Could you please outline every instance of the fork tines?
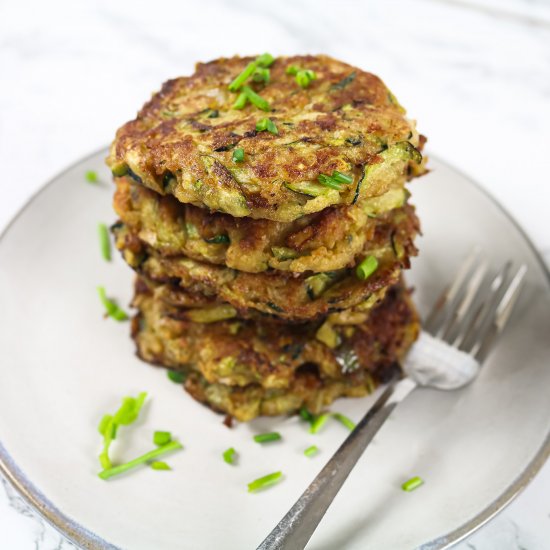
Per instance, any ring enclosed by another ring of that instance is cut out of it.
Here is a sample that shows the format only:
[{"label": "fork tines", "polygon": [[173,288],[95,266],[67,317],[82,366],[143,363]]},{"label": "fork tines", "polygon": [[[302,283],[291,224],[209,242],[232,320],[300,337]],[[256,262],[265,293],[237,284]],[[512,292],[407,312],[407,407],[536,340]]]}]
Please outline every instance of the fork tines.
[{"label": "fork tines", "polygon": [[506,262],[491,280],[487,276],[489,264],[486,260],[480,259],[481,249],[475,248],[463,263],[452,283],[441,294],[424,325],[424,329],[431,334],[472,355],[481,363],[485,359],[500,332],[504,329],[522,287],[527,269],[525,264],[520,265],[513,276],[509,276],[513,262]]}]

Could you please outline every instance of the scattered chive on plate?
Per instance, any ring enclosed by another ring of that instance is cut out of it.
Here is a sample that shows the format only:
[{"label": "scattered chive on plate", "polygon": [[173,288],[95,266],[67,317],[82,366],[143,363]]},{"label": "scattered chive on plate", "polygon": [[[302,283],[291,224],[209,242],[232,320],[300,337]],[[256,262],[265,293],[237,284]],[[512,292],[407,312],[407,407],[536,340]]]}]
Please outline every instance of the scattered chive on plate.
[{"label": "scattered chive on plate", "polygon": [[223,460],[227,463],[230,464],[234,465],[237,457],[237,454],[234,448],[232,447],[222,453]]},{"label": "scattered chive on plate", "polygon": [[311,424],[310,431],[311,434],[315,434],[319,432],[329,419],[331,415],[329,414],[331,413],[321,413],[320,415],[316,416]]},{"label": "scattered chive on plate", "polygon": [[270,432],[268,433],[258,434],[253,437],[254,441],[258,443],[264,443],[276,441],[282,439],[282,436],[277,432]]},{"label": "scattered chive on plate", "polygon": [[281,481],[282,476],[282,472],[278,471],[264,476],[253,481],[248,484],[248,492],[254,492],[267,487],[275,484]]},{"label": "scattered chive on plate", "polygon": [[85,178],[87,182],[92,183],[97,183],[99,180],[97,172],[93,171],[94,170],[90,170],[85,172]]},{"label": "scattered chive on plate", "polygon": [[414,490],[424,484],[424,481],[419,476],[415,476],[403,483],[401,487],[403,491],[410,492]]},{"label": "scattered chive on plate", "polygon": [[319,452],[319,448],[315,445],[311,445],[313,446],[310,446],[304,450],[304,455],[308,457],[311,457],[315,455]]},{"label": "scattered chive on plate", "polygon": [[98,233],[101,253],[103,258],[107,261],[111,261],[111,248],[108,227],[103,223],[98,223]]}]

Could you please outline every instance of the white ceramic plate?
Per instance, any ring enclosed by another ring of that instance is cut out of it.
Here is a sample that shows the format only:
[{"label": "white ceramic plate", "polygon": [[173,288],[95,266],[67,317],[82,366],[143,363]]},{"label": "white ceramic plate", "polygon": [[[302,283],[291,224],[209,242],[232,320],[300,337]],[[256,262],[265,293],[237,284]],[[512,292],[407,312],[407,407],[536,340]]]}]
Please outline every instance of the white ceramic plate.
[{"label": "white ceramic plate", "polygon": [[[194,401],[160,371],[135,359],[128,325],[104,320],[95,287],[100,283],[126,304],[131,296],[132,273],[118,257],[110,264],[100,258],[96,227],[99,221],[112,222],[110,174],[103,165],[105,150],[70,167],[33,198],[0,239],[0,469],[46,518],[74,541],[87,548],[166,549],[253,549],[288,509],[347,435],[342,425],[330,423],[322,433],[312,436],[297,418],[260,419],[228,430],[220,417]],[[523,234],[494,202],[463,176],[439,161],[431,161],[432,173],[411,185],[425,235],[408,280],[417,287],[416,300],[423,314],[474,243],[482,246],[495,267],[510,257],[529,266],[528,281],[509,327],[476,383],[456,393],[418,390],[400,406],[355,469],[307,547],[313,549],[381,549],[442,548],[466,535],[508,503],[539,469],[549,451],[550,388],[550,297],[547,273]],[[147,390],[151,398],[138,425],[123,429],[113,449],[115,459],[127,459],[150,449],[154,429],[171,430],[185,445],[185,449],[166,458],[175,470],[162,473],[145,468],[106,483],[97,477],[100,437],[95,428],[103,413],[115,410],[122,396]],[[247,482],[278,469],[286,474],[283,483],[258,494],[247,493]],[[371,398],[339,401],[332,407],[358,420],[372,403]],[[285,441],[262,447],[252,441],[252,434],[274,429],[282,433]],[[400,490],[402,481],[419,474],[427,483],[411,494]],[[221,452],[232,445],[242,455],[238,466],[228,466],[221,458]],[[84,172],[97,169],[103,182],[97,186],[85,182]],[[315,442],[323,451],[313,459],[305,458],[303,450]]]}]

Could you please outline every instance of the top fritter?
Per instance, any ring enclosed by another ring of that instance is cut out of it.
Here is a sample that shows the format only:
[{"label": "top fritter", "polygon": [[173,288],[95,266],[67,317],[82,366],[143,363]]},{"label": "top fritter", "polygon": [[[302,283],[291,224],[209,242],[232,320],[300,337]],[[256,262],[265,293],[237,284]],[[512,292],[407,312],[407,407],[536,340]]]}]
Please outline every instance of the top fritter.
[{"label": "top fritter", "polygon": [[404,116],[404,110],[378,77],[326,56],[300,56],[275,58],[265,54],[256,58],[221,59],[197,65],[195,75],[168,81],[141,110],[136,119],[119,128],[107,162],[115,175],[127,175],[158,193],[174,195],[179,201],[240,217],[260,218],[286,222],[337,204],[352,204],[383,193],[389,188],[422,171],[417,134],[413,123]]}]

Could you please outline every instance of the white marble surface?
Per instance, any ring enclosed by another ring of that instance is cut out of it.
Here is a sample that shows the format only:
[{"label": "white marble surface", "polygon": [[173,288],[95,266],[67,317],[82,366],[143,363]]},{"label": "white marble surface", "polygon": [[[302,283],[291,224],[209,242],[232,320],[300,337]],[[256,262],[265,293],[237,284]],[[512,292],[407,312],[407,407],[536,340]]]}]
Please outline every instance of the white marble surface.
[{"label": "white marble surface", "polygon": [[[0,229],[37,188],[71,162],[109,142],[117,125],[133,116],[143,100],[167,78],[190,72],[195,60],[207,60],[217,56],[268,51],[274,54],[301,52],[328,53],[381,75],[418,123],[421,131],[429,136],[429,150],[474,177],[514,215],[550,263],[550,4],[547,0],[349,1],[310,0],[269,2],[248,0],[175,2],[52,0],[47,2],[3,0],[0,4],[0,163],[2,167]],[[550,549],[550,463],[520,497],[486,526],[456,547],[461,550]],[[0,549],[37,550],[69,549],[73,547],[36,516],[4,481],[0,486]]]}]

